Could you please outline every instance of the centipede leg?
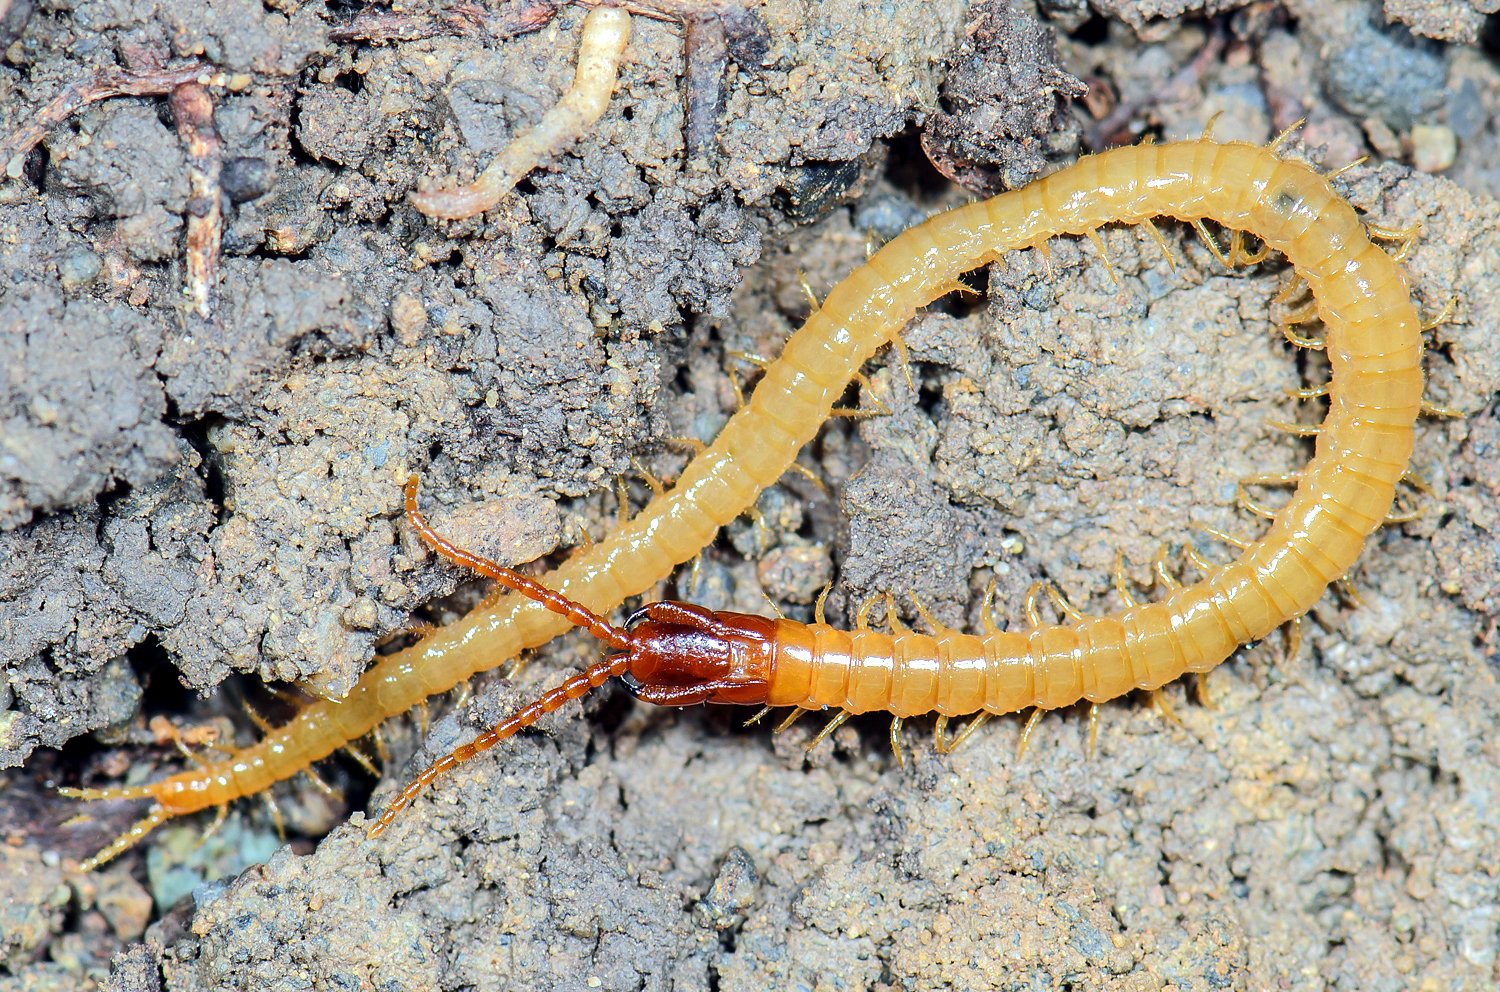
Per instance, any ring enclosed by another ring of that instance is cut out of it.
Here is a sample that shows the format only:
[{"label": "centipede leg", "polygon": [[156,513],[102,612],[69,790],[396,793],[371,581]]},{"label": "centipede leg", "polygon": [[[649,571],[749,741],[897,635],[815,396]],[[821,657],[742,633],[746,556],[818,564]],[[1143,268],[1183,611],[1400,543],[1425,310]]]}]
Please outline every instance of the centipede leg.
[{"label": "centipede leg", "polygon": [[1150,219],[1143,219],[1139,223],[1155,241],[1165,258],[1172,272],[1176,272],[1176,262],[1165,240],[1156,226]]},{"label": "centipede leg", "polygon": [[201,847],[216,834],[226,820],[228,812],[228,804],[219,804],[216,808],[216,813],[214,819],[201,835],[195,847]]},{"label": "centipede leg", "polygon": [[368,773],[374,776],[378,776],[379,772],[370,758],[350,742],[342,746],[339,750],[347,755],[358,764]]},{"label": "centipede leg", "polygon": [[1186,731],[1188,729],[1177,714],[1174,707],[1166,695],[1163,687],[1150,691],[1150,698],[1153,703],[1161,712],[1164,718],[1179,728]]},{"label": "centipede leg", "polygon": [[1017,762],[1021,760],[1026,752],[1033,732],[1039,723],[1044,712],[1039,705],[1033,711],[1023,729],[1018,742],[1016,758]]},{"label": "centipede leg", "polygon": [[1423,320],[1420,326],[1423,331],[1432,330],[1448,321],[1456,307],[1457,296],[1451,296],[1442,309],[1433,317]]},{"label": "centipede leg", "polygon": [[832,734],[836,730],[845,723],[852,714],[848,711],[842,711],[827,723],[817,735],[804,746],[805,750],[810,751],[814,749]]},{"label": "centipede leg", "polygon": [[1120,281],[1109,258],[1103,241],[1096,229],[1089,229],[1085,233],[1097,251],[1113,283],[1118,285]]},{"label": "centipede leg", "polygon": [[1297,616],[1283,626],[1284,635],[1283,654],[1283,663],[1288,665],[1296,659],[1300,651],[1302,636],[1303,617]]},{"label": "centipede leg", "polygon": [[1209,710],[1218,710],[1218,705],[1212,701],[1209,685],[1209,679],[1212,672],[1207,671],[1197,673],[1194,680],[1195,697],[1198,703]]},{"label": "centipede leg", "polygon": [[1139,601],[1128,586],[1128,582],[1124,569],[1124,560],[1123,551],[1117,550],[1113,574],[1114,585],[1117,593],[1126,607],[1133,607],[1139,605]]},{"label": "centipede leg", "polygon": [[905,769],[905,761],[900,739],[900,732],[903,720],[899,715],[892,719],[890,730],[890,744],[899,768]]},{"label": "centipede leg", "polygon": [[944,754],[951,753],[970,738],[973,734],[991,719],[992,715],[987,711],[979,711],[970,721],[958,735],[951,740],[945,741],[943,737],[943,728],[938,729],[937,738],[939,745],[938,752]]},{"label": "centipede leg", "polygon": [[312,767],[308,766],[302,769],[303,773],[320,793],[336,801],[343,799],[341,793],[322,778]]},{"label": "centipede leg", "polygon": [[764,717],[770,713],[773,707],[768,706],[764,706],[751,717],[745,721],[742,726],[747,728],[756,724]]},{"label": "centipede leg", "polygon": [[1434,404],[1425,399],[1421,401],[1420,412],[1424,416],[1457,419],[1465,416],[1464,411]]},{"label": "centipede leg", "polygon": [[1100,719],[1100,703],[1094,702],[1090,704],[1088,719],[1088,741],[1086,755],[1089,761],[1095,757],[1099,731]]},{"label": "centipede leg", "polygon": [[91,872],[134,846],[150,832],[172,816],[161,806],[155,803],[150,809],[147,816],[134,824],[106,847],[80,864],[78,870],[83,873]]},{"label": "centipede leg", "polygon": [[773,733],[778,735],[791,727],[801,716],[810,711],[802,707],[795,707],[792,712],[779,724],[774,728]]},{"label": "centipede leg", "polygon": [[271,792],[268,790],[262,793],[264,801],[271,816],[279,838],[283,843],[286,839],[285,821],[279,806]]}]

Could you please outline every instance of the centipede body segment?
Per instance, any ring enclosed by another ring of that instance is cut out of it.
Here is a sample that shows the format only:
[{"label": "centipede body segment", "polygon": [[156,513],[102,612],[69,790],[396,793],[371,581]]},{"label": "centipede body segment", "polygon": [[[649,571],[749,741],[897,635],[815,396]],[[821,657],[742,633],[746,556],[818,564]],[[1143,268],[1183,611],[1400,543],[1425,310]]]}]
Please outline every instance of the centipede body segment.
[{"label": "centipede body segment", "polygon": [[[917,309],[954,288],[961,273],[1059,235],[1089,235],[1108,223],[1144,223],[1159,215],[1251,232],[1284,255],[1310,287],[1327,331],[1329,409],[1311,461],[1265,535],[1203,581],[1113,615],[1019,632],[878,635],[819,626],[781,630],[775,669],[765,679],[767,704],[951,715],[1065,706],[1079,699],[1101,700],[1210,669],[1241,645],[1306,612],[1357,559],[1365,539],[1385,518],[1407,465],[1423,389],[1421,325],[1402,270],[1366,234],[1352,208],[1312,169],[1263,147],[1203,140],[1117,149],[1092,156],[1022,189],[941,214],[895,238],[836,287],[770,366],[746,405],[686,468],[677,485],[608,537],[546,577],[545,585],[585,611],[600,615],[649,588],[695,554],[785,471],[868,358],[896,335]],[[152,796],[156,820],[247,796],[307,766],[423,699],[552,638],[570,622],[541,604],[513,595],[497,599],[399,653],[380,659],[342,702],[320,702],[230,760],[132,789],[79,791],[85,797]],[[133,843],[137,833],[100,852],[97,864]]]}]

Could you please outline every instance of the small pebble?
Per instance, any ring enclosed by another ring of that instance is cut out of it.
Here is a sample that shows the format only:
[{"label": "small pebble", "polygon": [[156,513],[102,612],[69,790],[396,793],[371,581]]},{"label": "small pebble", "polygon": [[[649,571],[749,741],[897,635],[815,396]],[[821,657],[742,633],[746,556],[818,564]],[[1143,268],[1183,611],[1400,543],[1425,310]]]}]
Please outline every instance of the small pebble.
[{"label": "small pebble", "polygon": [[391,324],[402,346],[413,347],[418,344],[428,325],[428,314],[421,300],[408,293],[398,293],[391,302]]},{"label": "small pebble", "polygon": [[1452,165],[1456,157],[1457,141],[1454,131],[1446,125],[1415,125],[1411,132],[1413,164],[1418,171],[1429,174],[1444,171]]},{"label": "small pebble", "polygon": [[81,248],[70,253],[58,263],[59,276],[64,289],[72,289],[91,283],[102,271],[102,261],[99,256],[89,250]]},{"label": "small pebble", "polygon": [[1372,146],[1381,156],[1391,159],[1400,159],[1402,150],[1400,140],[1392,129],[1381,119],[1371,117],[1364,122],[1363,127],[1366,137]]},{"label": "small pebble", "polygon": [[761,881],[750,856],[737,845],[728,851],[708,892],[693,908],[700,923],[718,930],[730,929],[744,919],[744,912],[753,903]]},{"label": "small pebble", "polygon": [[227,160],[223,165],[220,176],[220,187],[233,203],[241,203],[258,198],[269,192],[275,182],[272,168],[265,160],[255,157],[237,157]]}]

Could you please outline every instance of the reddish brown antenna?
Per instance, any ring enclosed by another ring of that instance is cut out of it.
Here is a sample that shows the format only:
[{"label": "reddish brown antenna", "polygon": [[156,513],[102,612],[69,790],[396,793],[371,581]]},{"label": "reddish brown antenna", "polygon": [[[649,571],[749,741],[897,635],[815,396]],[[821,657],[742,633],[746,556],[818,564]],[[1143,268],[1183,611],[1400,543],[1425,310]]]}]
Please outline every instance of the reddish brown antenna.
[{"label": "reddish brown antenna", "polygon": [[404,486],[406,515],[418,533],[441,554],[451,561],[495,580],[566,618],[574,624],[587,630],[600,640],[619,650],[628,650],[631,642],[628,634],[598,615],[561,594],[509,568],[473,554],[452,544],[432,529],[420,512],[417,502],[418,477],[412,473]]}]

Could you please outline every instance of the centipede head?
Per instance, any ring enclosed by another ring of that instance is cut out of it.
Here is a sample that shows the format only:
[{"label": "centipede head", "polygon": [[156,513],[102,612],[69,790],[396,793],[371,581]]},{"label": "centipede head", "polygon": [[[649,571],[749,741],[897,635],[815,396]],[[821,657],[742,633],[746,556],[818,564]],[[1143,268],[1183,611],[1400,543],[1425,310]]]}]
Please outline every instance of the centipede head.
[{"label": "centipede head", "polygon": [[625,625],[629,633],[628,668],[622,679],[638,698],[663,706],[686,706],[707,703],[758,705],[766,700],[775,643],[776,622],[759,616],[713,611],[680,602],[657,602],[635,613]]}]

